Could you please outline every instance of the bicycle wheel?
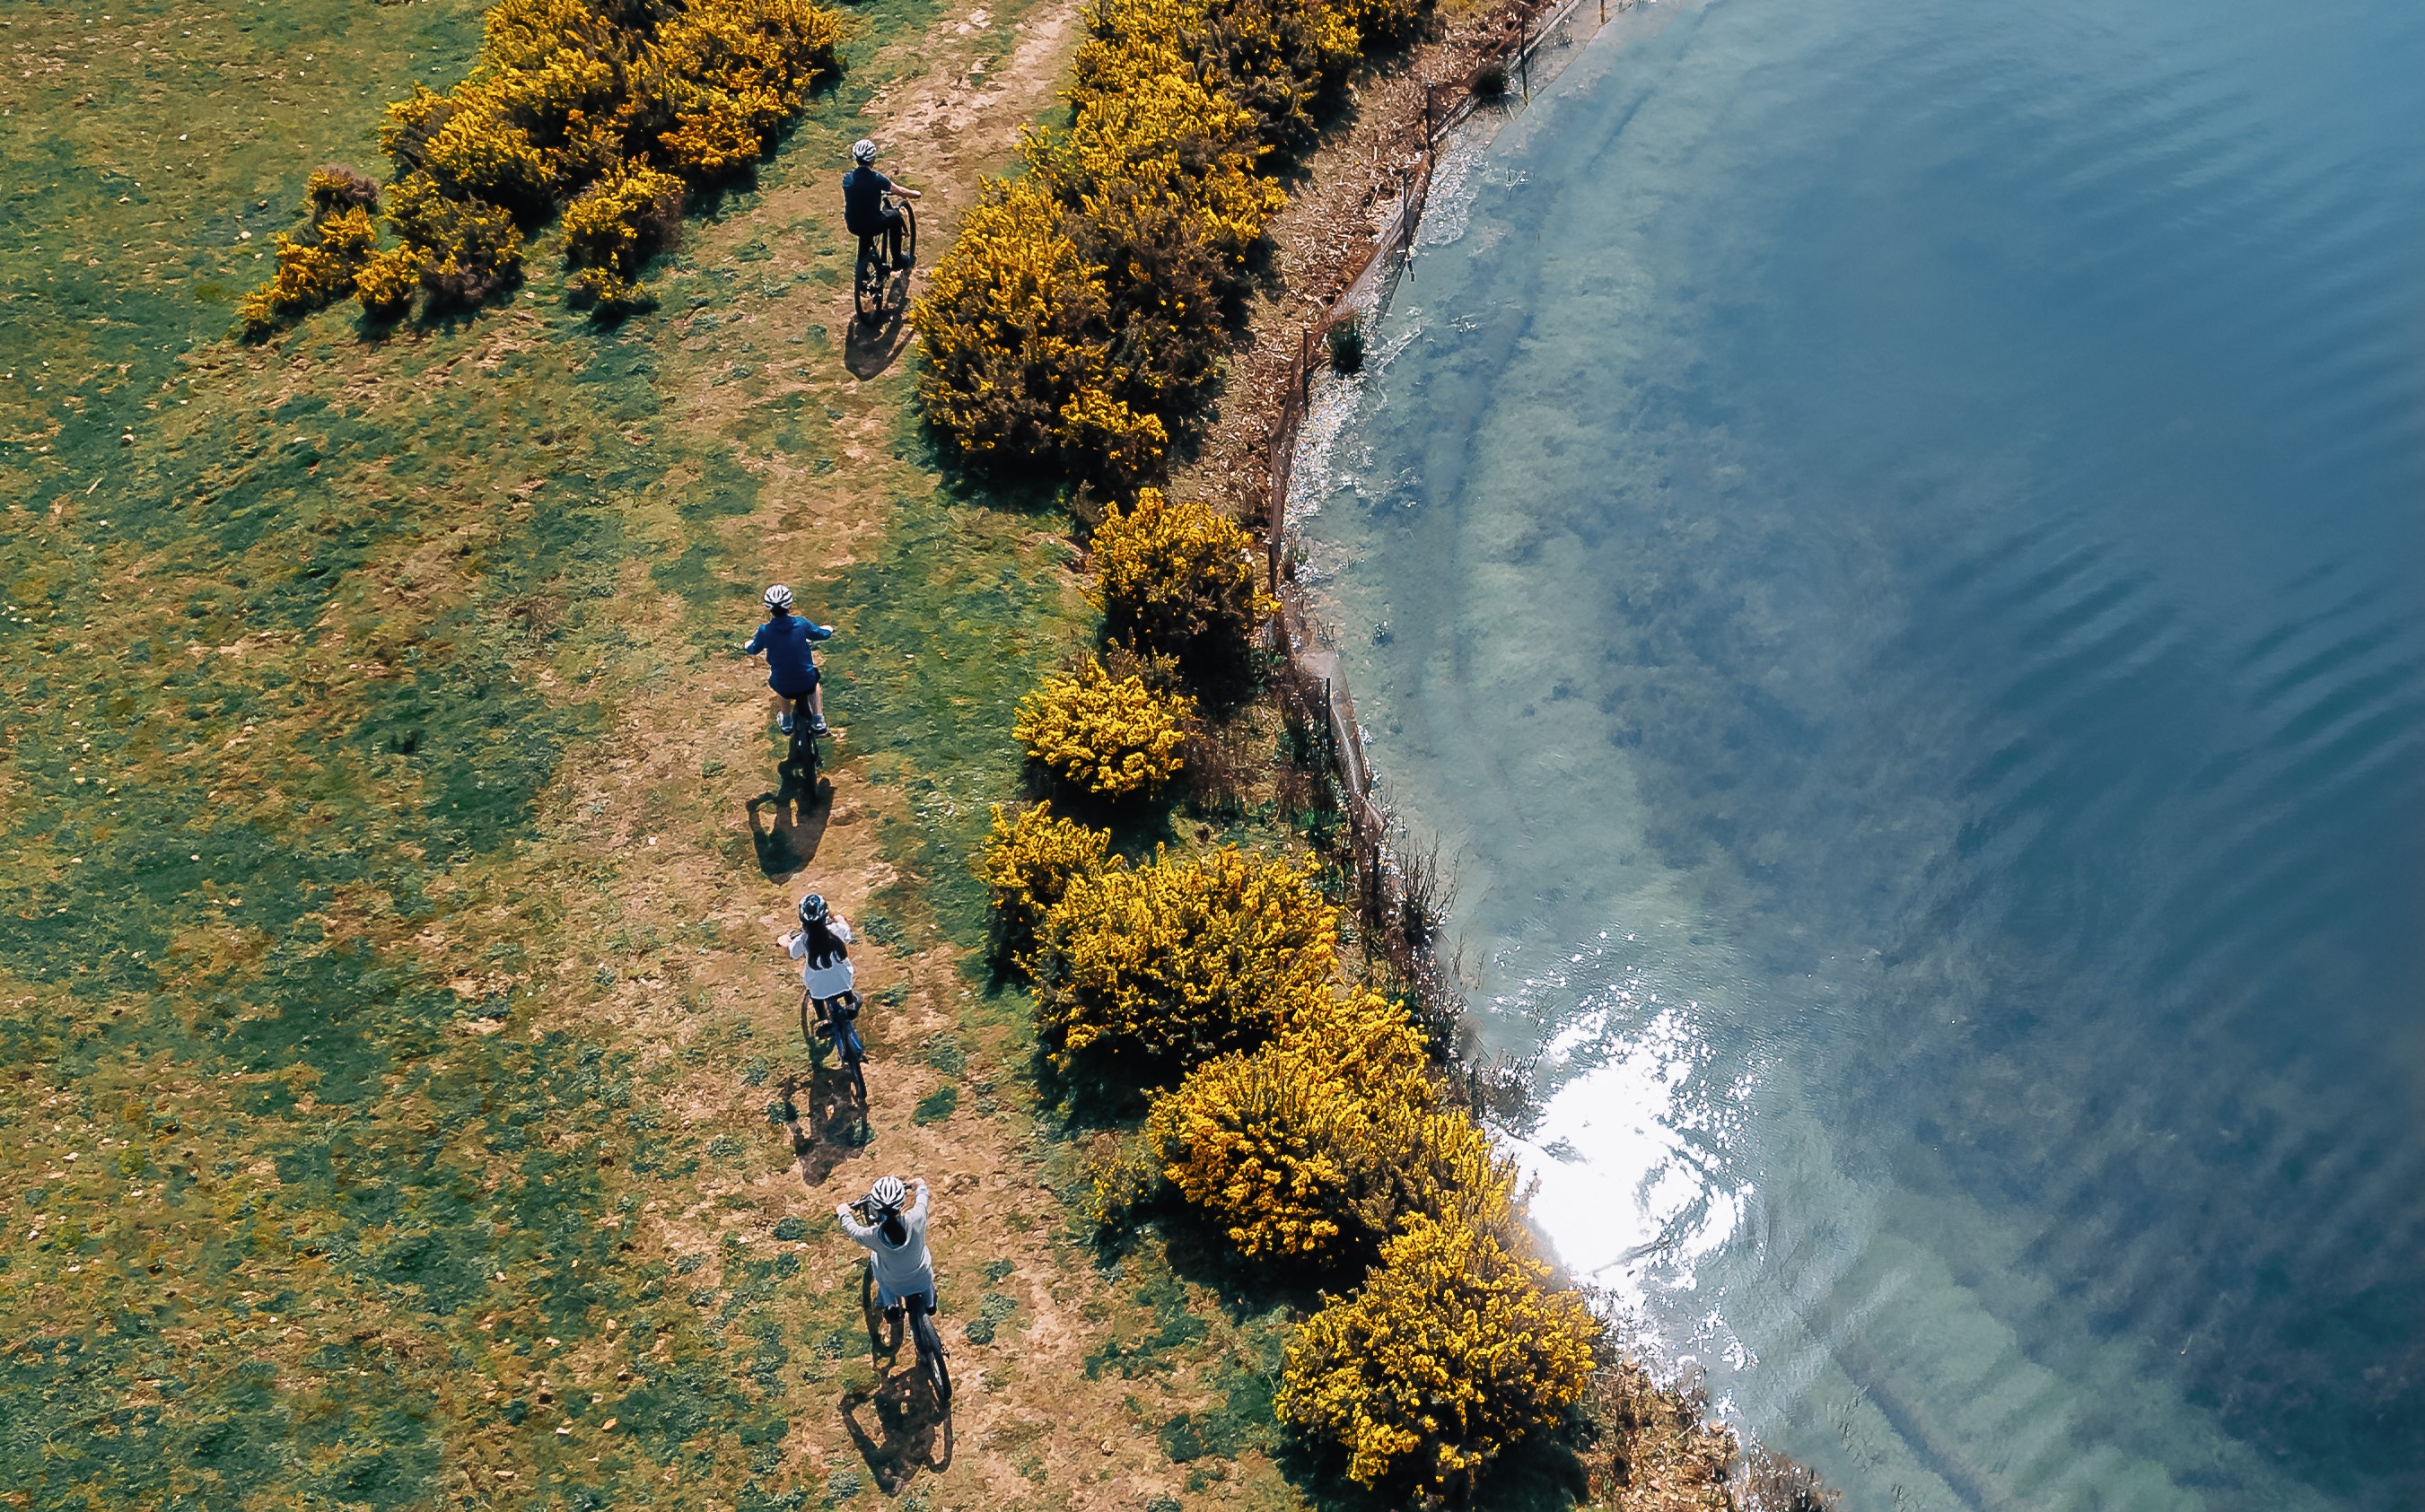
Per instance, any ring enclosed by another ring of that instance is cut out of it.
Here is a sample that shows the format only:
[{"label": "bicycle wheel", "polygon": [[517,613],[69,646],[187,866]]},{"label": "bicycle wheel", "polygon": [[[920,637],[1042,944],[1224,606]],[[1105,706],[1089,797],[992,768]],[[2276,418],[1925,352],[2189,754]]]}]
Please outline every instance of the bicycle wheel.
[{"label": "bicycle wheel", "polygon": [[844,1061],[844,1068],[858,1101],[863,1105],[867,1096],[866,1083],[863,1071],[863,1060],[856,1055]]},{"label": "bicycle wheel", "polygon": [[875,238],[862,238],[855,274],[855,298],[857,314],[863,320],[873,319],[882,312],[888,275]]},{"label": "bicycle wheel", "polygon": [[811,716],[807,700],[801,699],[793,703],[793,725],[785,764],[806,783],[813,784],[819,764],[819,750],[811,721]]},{"label": "bicycle wheel", "polygon": [[948,1410],[952,1392],[946,1355],[931,1316],[923,1308],[912,1306],[911,1314],[912,1328],[922,1369],[926,1377],[939,1407]]},{"label": "bicycle wheel", "polygon": [[906,264],[914,265],[916,260],[917,228],[914,208],[910,203],[904,201],[898,207],[904,220],[903,259]]}]

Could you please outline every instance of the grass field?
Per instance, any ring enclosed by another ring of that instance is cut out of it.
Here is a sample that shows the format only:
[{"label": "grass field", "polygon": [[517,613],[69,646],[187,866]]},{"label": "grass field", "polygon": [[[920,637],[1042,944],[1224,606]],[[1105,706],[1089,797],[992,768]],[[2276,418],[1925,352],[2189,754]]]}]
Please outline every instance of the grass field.
[{"label": "grass field", "polygon": [[[929,226],[1048,92],[1072,37],[1067,4],[966,10],[900,0],[854,7],[845,82],[653,272],[661,308],[608,330],[570,311],[545,238],[516,298],[480,314],[376,336],[335,310],[261,347],[231,340],[234,308],[318,162],[372,167],[381,103],[459,76],[479,35],[473,0],[68,5],[19,0],[0,12],[0,1111],[16,1154],[0,1184],[0,1500],[42,1508],[672,1504],[1198,1507],[1300,1504],[1258,1438],[1277,1326],[1178,1281],[1152,1243],[1106,1266],[1068,1236],[1075,1152],[1033,1108],[1019,1003],[987,994],[963,965],[983,921],[962,860],[1014,781],[1007,733],[1015,699],[1085,633],[1061,523],[947,498],[907,416],[906,359],[846,332],[847,249],[830,185],[843,142],[894,123],[941,181]],[[883,1168],[928,1174],[963,1400],[948,1440],[867,1352],[853,1256],[826,1214]],[[833,894],[873,941],[875,1104],[864,1125],[838,1117],[792,1025],[789,980],[766,941],[807,885]],[[754,675],[732,655],[769,577],[844,630],[828,662],[843,764],[827,804],[766,793],[775,748]],[[795,1079],[799,1133],[769,1119]]]}]

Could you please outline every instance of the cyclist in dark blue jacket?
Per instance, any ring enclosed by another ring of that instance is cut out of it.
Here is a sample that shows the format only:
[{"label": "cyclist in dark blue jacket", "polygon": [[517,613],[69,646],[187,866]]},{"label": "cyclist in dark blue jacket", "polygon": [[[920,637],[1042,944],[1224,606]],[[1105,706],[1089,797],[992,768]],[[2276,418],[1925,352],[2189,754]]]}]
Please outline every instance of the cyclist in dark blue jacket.
[{"label": "cyclist in dark blue jacket", "polygon": [[792,701],[805,695],[810,701],[811,732],[820,735],[828,733],[822,710],[821,677],[810,643],[832,637],[835,627],[816,625],[792,615],[793,594],[786,585],[770,586],[763,597],[768,617],[744,649],[745,654],[764,654],[769,668],[769,685],[775,695],[779,728],[787,734],[793,731]]},{"label": "cyclist in dark blue jacket", "polygon": [[909,201],[921,198],[919,192],[898,185],[874,167],[878,149],[872,139],[860,139],[852,148],[855,168],[843,178],[846,230],[861,237],[885,236],[890,265],[895,272],[908,267],[904,255],[904,221],[900,210],[884,205],[884,195],[891,194]]}]

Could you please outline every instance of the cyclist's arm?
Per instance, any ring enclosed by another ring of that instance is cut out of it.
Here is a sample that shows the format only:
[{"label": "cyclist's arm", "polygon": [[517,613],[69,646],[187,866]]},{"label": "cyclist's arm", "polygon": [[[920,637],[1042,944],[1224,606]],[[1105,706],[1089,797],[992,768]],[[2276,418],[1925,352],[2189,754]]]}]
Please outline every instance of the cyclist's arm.
[{"label": "cyclist's arm", "polygon": [[928,1215],[929,1200],[929,1188],[922,1177],[914,1181],[916,1199],[905,1219],[914,1231],[922,1233]]},{"label": "cyclist's arm", "polygon": [[859,1224],[847,1204],[837,1204],[836,1214],[842,1228],[848,1236],[862,1246],[872,1248],[878,1231],[872,1227]]},{"label": "cyclist's arm", "polygon": [[819,626],[813,623],[803,620],[806,637],[813,641],[831,638],[838,633],[834,625]]},{"label": "cyclist's arm", "polygon": [[764,649],[765,632],[766,626],[763,624],[754,632],[750,640],[743,649],[743,653],[753,655],[761,653]]},{"label": "cyclist's arm", "polygon": [[853,941],[853,934],[846,921],[838,915],[830,916],[828,926],[837,941],[846,945]]}]

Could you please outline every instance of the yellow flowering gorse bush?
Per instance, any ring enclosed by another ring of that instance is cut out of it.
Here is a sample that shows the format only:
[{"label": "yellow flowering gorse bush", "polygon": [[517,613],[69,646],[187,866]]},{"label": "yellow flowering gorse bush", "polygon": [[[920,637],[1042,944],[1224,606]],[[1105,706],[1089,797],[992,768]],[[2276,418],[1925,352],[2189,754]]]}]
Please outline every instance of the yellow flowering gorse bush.
[{"label": "yellow flowering gorse bush", "polygon": [[268,282],[248,294],[239,304],[239,315],[249,330],[259,333],[274,328],[277,322],[344,298],[353,292],[357,272],[376,246],[377,231],[367,211],[356,205],[319,221],[313,240],[299,240],[281,233],[274,240],[277,269]]},{"label": "yellow flowering gorse bush", "polygon": [[1143,655],[1171,656],[1198,679],[1217,683],[1235,672],[1246,653],[1254,628],[1278,605],[1260,588],[1252,539],[1241,526],[1203,502],[1169,499],[1159,490],[1146,489],[1130,508],[1111,510],[1094,533],[1095,601],[1103,611],[1107,636]]},{"label": "yellow flowering gorse bush", "polygon": [[1383,1246],[1380,1263],[1356,1294],[1330,1300],[1300,1328],[1287,1348],[1283,1383],[1276,1406],[1281,1418],[1338,1441],[1346,1451],[1348,1475],[1368,1487],[1401,1480],[1437,1495],[1461,1487],[1513,1443],[1557,1422],[1589,1385],[1598,1327],[1576,1293],[1550,1289],[1547,1268],[1512,1249],[1488,1227],[1422,1216]]},{"label": "yellow flowering gorse bush", "polygon": [[575,284],[604,307],[631,304],[640,296],[635,276],[648,256],[670,241],[679,230],[684,195],[683,183],[674,175],[628,162],[573,200],[562,216],[567,257],[578,269]]},{"label": "yellow flowering gorse bush", "polygon": [[1293,1006],[1324,989],[1335,966],[1337,910],[1314,890],[1311,867],[1227,847],[1192,857],[1164,856],[1148,866],[1103,869],[1075,877],[1043,922],[1033,961],[1039,1037],[1055,1062],[1067,1068],[1082,1058],[1151,1074],[1183,1070],[1213,1055],[1261,1043],[1289,1021]]},{"label": "yellow flowering gorse bush", "polygon": [[1101,273],[1083,257],[1057,202],[1038,181],[1025,180],[991,186],[964,220],[957,240],[935,270],[914,315],[925,351],[918,387],[923,411],[974,461],[1056,455],[1066,429],[1065,410],[1084,394],[1104,395],[1111,368]]},{"label": "yellow flowering gorse bush", "polygon": [[[1228,308],[1245,293],[1249,255],[1284,202],[1273,153],[1309,146],[1316,100],[1339,87],[1369,40],[1396,40],[1409,34],[1423,0],[1094,0],[1074,71],[1068,129],[1029,136],[1025,176],[989,190],[990,213],[947,252],[910,317],[930,354],[919,391],[927,418],[973,463],[1043,467],[1125,496],[1164,471],[1173,437],[1200,408],[1218,377]],[[1038,308],[1025,291],[1066,291],[1073,297]]]},{"label": "yellow flowering gorse bush", "polygon": [[406,306],[416,281],[435,303],[471,304],[509,284],[518,274],[524,230],[574,201],[583,208],[568,229],[568,257],[584,271],[575,291],[613,308],[637,301],[637,265],[669,238],[687,189],[728,176],[763,153],[783,123],[803,109],[813,88],[839,72],[839,22],[813,0],[497,0],[485,16],[482,45],[468,78],[442,94],[420,85],[387,109],[379,144],[393,165],[386,220],[401,246],[383,250],[355,236],[317,257],[281,256],[281,269],[245,310],[249,327],[263,331],[342,282],[372,314],[392,315]]},{"label": "yellow flowering gorse bush", "polygon": [[1367,989],[1336,1000],[1326,993],[1304,1005],[1272,1042],[1253,1052],[1224,1056],[1196,1069],[1175,1092],[1157,1100],[1148,1122],[1176,1192],[1212,1218],[1246,1256],[1279,1254],[1332,1264],[1369,1261],[1381,1242],[1415,1215],[1498,1221],[1507,1211],[1513,1170],[1492,1153],[1487,1137],[1461,1107],[1440,1098],[1422,1038],[1402,1005]]},{"label": "yellow flowering gorse bush", "polygon": [[999,937],[1016,963],[1021,961],[1046,913],[1060,901],[1072,880],[1116,861],[1108,856],[1109,837],[1106,832],[1053,814],[1049,802],[1038,801],[1007,815],[1000,806],[993,808],[990,836],[975,863],[976,874],[988,888]]},{"label": "yellow flowering gorse bush", "polygon": [[1101,796],[1117,799],[1148,795],[1163,787],[1181,771],[1182,723],[1193,714],[1193,700],[1159,693],[1136,675],[1116,678],[1091,658],[1073,676],[1050,678],[1020,703],[1013,736],[1033,759],[1062,780]]},{"label": "yellow flowering gorse bush", "polygon": [[1341,1005],[1325,990],[1296,1009],[1275,1040],[1254,1051],[1224,1055],[1195,1069],[1173,1094],[1157,1099],[1148,1125],[1164,1158],[1164,1175],[1181,1197],[1212,1216],[1245,1255],[1332,1259],[1388,1230],[1393,1165],[1407,1154],[1382,1136],[1405,1131],[1407,1120],[1389,1118],[1384,1108],[1427,1108],[1432,1101],[1423,1042],[1401,1011],[1366,991]]}]

